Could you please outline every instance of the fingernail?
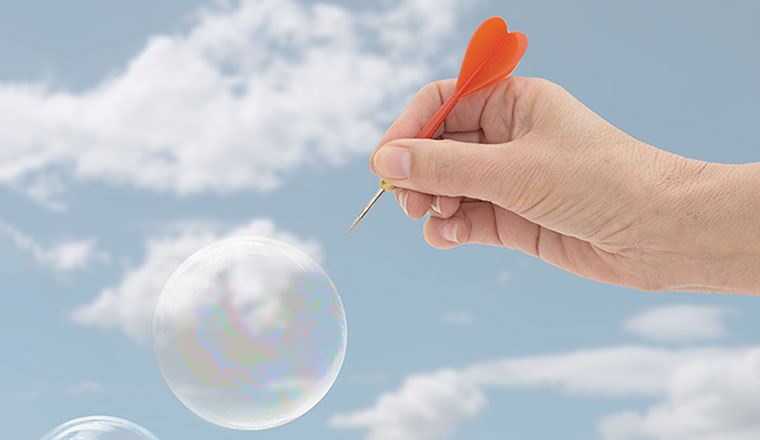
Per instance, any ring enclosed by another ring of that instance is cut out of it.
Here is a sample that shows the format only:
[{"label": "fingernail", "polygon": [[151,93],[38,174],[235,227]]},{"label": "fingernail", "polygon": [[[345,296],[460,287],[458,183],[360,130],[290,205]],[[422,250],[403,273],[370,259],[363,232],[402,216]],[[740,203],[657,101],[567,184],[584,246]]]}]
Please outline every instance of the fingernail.
[{"label": "fingernail", "polygon": [[449,242],[458,243],[456,233],[457,235],[457,225],[454,220],[450,220],[443,223],[440,227],[440,231],[443,238]]},{"label": "fingernail", "polygon": [[382,177],[393,179],[407,179],[410,174],[410,153],[408,148],[391,146],[384,146],[375,155],[374,160],[374,164],[377,171]]},{"label": "fingernail", "polygon": [[430,206],[430,209],[435,213],[441,215],[442,213],[440,206],[440,196],[434,196],[433,200]]}]

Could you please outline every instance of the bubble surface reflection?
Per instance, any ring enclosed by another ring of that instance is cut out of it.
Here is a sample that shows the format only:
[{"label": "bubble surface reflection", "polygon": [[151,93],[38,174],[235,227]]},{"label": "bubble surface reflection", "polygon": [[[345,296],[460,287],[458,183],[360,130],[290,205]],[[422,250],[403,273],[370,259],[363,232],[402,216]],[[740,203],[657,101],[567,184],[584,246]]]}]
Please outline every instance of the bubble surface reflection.
[{"label": "bubble surface reflection", "polygon": [[41,440],[157,440],[157,438],[143,428],[127,420],[109,416],[90,416],[72,420],[64,423],[55,428],[41,438]]},{"label": "bubble surface reflection", "polygon": [[282,242],[266,238],[247,236],[219,241],[199,250],[180,265],[169,278],[159,298],[154,316],[152,338],[156,362],[166,384],[183,405],[207,421],[228,428],[247,430],[267,429],[284,424],[304,414],[320,401],[335,381],[343,361],[346,344],[346,323],[344,310],[335,286],[319,265],[296,248]]}]

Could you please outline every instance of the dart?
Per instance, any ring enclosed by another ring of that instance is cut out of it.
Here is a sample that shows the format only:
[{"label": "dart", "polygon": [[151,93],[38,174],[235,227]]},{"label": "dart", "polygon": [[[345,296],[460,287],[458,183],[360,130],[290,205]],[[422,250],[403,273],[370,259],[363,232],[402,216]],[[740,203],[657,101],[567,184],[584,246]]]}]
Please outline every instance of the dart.
[{"label": "dart", "polygon": [[[488,87],[505,78],[515,69],[527,47],[527,38],[522,32],[508,32],[506,22],[500,17],[491,17],[482,23],[476,30],[471,38],[465,53],[454,91],[424,126],[415,138],[432,138],[442,123],[460,100]],[[380,179],[380,188],[346,231],[345,236],[359,223],[384,192],[392,190],[396,187]]]}]

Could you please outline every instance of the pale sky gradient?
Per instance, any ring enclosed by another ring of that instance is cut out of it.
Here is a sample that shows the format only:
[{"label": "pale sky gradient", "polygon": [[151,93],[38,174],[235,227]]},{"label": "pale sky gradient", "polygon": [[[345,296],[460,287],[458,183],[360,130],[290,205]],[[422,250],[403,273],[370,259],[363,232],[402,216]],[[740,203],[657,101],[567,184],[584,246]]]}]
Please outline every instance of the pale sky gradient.
[{"label": "pale sky gradient", "polygon": [[[756,128],[760,98],[760,11],[756,2],[613,2],[404,0],[311,2],[307,0],[214,1],[48,2],[34,0],[0,5],[0,269],[5,303],[0,310],[0,409],[8,439],[34,439],[63,421],[91,414],[115,415],[139,423],[162,439],[216,440],[320,438],[370,440],[558,439],[753,440],[760,437],[760,347],[757,298],[677,293],[651,294],[584,280],[514,251],[476,246],[437,252],[423,241],[420,222],[409,221],[387,195],[347,239],[342,233],[377,187],[366,160],[384,130],[422,84],[455,76],[467,41],[481,20],[496,14],[529,37],[529,48],[515,75],[544,77],[559,83],[603,117],[640,140],[689,157],[730,163],[760,161]],[[335,283],[347,309],[349,344],[343,369],[331,392],[311,412],[286,426],[256,434],[226,430],[201,421],[178,403],[161,381],[146,340],[152,303],[176,263],[206,243],[242,231],[284,238],[318,258]]]}]

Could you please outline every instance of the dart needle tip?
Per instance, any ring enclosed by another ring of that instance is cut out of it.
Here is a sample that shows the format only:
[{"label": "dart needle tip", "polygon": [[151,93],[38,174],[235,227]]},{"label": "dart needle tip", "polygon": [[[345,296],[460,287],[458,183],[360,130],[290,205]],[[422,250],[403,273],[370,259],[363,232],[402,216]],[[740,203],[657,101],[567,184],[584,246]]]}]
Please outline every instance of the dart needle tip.
[{"label": "dart needle tip", "polygon": [[347,230],[344,235],[344,237],[348,235],[351,232],[358,222],[358,217],[357,217]]},{"label": "dart needle tip", "polygon": [[351,225],[348,229],[344,235],[344,237],[348,235],[354,228],[364,217],[369,210],[385,191],[382,187],[374,196],[361,212],[359,214]]}]

